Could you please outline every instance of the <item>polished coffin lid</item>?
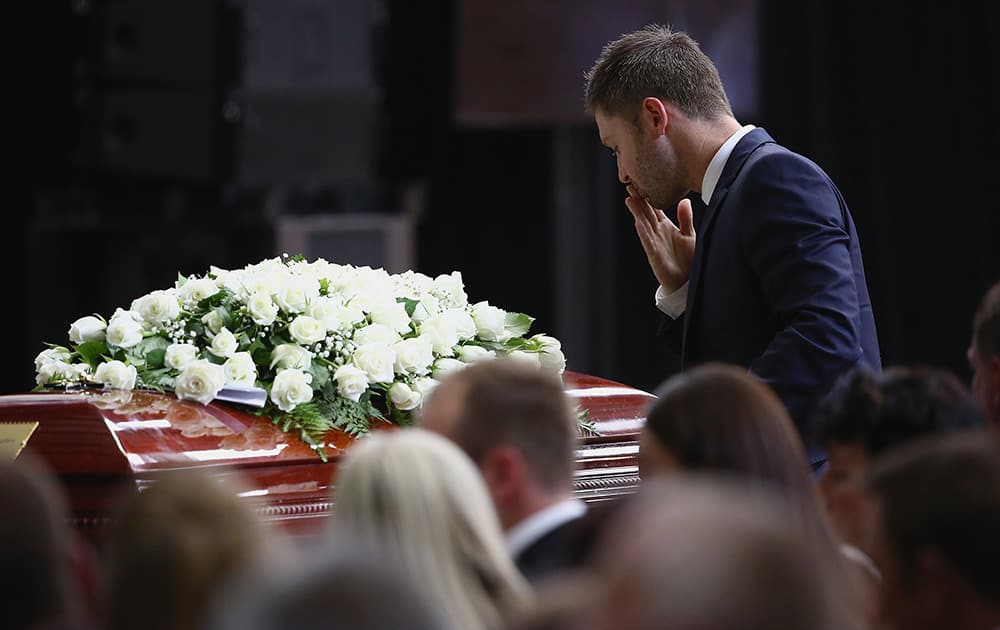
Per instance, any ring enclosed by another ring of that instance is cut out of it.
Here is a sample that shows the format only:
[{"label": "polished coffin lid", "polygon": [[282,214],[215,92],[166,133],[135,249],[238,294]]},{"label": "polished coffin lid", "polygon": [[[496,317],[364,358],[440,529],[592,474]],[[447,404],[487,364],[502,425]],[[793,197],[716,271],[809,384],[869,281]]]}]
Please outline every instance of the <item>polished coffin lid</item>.
[{"label": "polished coffin lid", "polygon": [[[0,422],[40,422],[25,450],[48,462],[66,487],[75,526],[98,538],[123,487],[143,489],[171,470],[205,466],[223,476],[237,474],[245,497],[267,521],[277,521],[292,533],[309,535],[319,530],[329,513],[337,462],[354,439],[338,430],[327,434],[327,464],[296,435],[284,433],[270,421],[224,403],[201,404],[177,399],[172,394],[144,391],[88,390],[70,393],[46,392],[0,396]],[[581,436],[576,453],[575,495],[587,501],[600,501],[633,492],[638,484],[637,439],[652,394],[601,378],[568,371],[563,375],[567,393],[586,409],[599,435]]]}]

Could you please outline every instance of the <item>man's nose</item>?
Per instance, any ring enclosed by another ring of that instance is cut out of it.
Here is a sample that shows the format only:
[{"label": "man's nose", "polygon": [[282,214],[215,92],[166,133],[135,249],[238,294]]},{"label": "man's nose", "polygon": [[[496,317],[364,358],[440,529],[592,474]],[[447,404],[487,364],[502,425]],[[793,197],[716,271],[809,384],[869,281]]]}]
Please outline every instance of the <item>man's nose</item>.
[{"label": "man's nose", "polygon": [[626,184],[630,183],[630,178],[626,172],[623,169],[619,162],[618,167],[618,173],[619,179],[621,183]]}]

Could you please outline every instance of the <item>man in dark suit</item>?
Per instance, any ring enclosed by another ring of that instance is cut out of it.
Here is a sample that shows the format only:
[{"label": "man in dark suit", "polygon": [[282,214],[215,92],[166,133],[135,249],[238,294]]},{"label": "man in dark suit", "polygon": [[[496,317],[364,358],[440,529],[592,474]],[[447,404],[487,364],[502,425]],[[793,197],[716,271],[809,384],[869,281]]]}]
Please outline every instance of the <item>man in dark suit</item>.
[{"label": "man in dark suit", "polygon": [[[814,447],[808,421],[816,402],[848,368],[862,364],[878,371],[881,361],[857,233],[846,204],[830,178],[814,163],[776,144],[763,129],[741,125],[734,117],[715,67],[688,35],[653,25],[610,42],[587,76],[587,106],[594,114],[604,144],[616,154],[620,179],[627,187],[626,205],[634,217],[637,234],[660,286],[656,294],[657,307],[676,321],[669,329],[680,345],[682,368],[712,360],[742,365],[774,388],[790,410],[808,446]],[[707,205],[695,234],[691,201],[684,196],[695,191]],[[659,208],[677,208],[677,225]],[[811,447],[814,462],[823,457]]]},{"label": "man in dark suit", "polygon": [[496,359],[475,364],[449,375],[431,393],[423,404],[419,424],[450,439],[463,449],[478,466],[489,490],[507,538],[507,545],[519,569],[532,582],[583,564],[596,533],[596,521],[583,502],[572,497],[576,417],[559,378],[550,372],[508,359]]}]

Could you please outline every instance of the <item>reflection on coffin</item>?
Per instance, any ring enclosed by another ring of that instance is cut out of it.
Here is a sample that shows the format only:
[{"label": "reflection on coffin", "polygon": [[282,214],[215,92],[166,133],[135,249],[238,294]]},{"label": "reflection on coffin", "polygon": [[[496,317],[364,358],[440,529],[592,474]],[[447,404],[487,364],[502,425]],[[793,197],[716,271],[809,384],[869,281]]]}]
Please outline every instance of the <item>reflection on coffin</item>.
[{"label": "reflection on coffin", "polygon": [[[275,521],[293,534],[310,535],[318,531],[329,513],[338,460],[354,439],[338,430],[327,435],[328,462],[324,464],[298,436],[282,432],[269,421],[223,403],[204,405],[178,400],[170,394],[141,391],[128,393],[95,390],[70,393],[37,393],[0,396],[0,422],[36,421],[40,424],[25,449],[48,462],[66,487],[75,526],[92,538],[100,538],[122,485],[142,489],[173,470],[204,466],[222,476],[238,473],[246,490],[242,494],[266,521]],[[637,438],[651,394],[607,380],[568,371],[563,377],[568,392],[588,413],[599,435],[581,436],[576,454],[575,494],[591,503],[633,492],[638,484]]]}]

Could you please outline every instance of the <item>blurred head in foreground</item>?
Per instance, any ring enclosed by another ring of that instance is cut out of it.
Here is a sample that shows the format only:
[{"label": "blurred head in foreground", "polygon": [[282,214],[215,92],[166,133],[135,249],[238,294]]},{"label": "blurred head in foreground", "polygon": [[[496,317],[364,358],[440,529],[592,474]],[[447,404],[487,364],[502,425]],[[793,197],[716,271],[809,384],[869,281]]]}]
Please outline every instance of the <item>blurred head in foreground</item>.
[{"label": "blurred head in foreground", "polygon": [[358,544],[390,556],[428,594],[435,608],[444,612],[453,626],[461,628],[498,628],[529,601],[529,590],[505,549],[500,525],[485,486],[472,461],[455,445],[441,436],[419,429],[408,429],[386,433],[375,433],[351,446],[341,464],[336,483],[332,523],[335,545]]},{"label": "blurred head in foreground", "polygon": [[865,499],[861,504],[863,543],[883,574],[880,613],[891,628],[914,630],[968,630],[1000,627],[1000,446],[995,435],[982,429],[927,437],[894,450],[873,464],[864,483]]},{"label": "blurred head in foreground", "polygon": [[267,553],[271,542],[253,509],[239,495],[239,482],[223,481],[218,475],[197,469],[170,472],[146,490],[123,499],[110,532],[106,559],[107,625],[110,630],[132,628],[176,630],[203,626],[214,596],[242,570],[251,566],[258,557]]},{"label": "blurred head in foreground", "polygon": [[647,630],[670,628],[676,630],[770,630],[828,630],[858,627],[844,576],[819,549],[821,544],[795,525],[794,511],[781,496],[765,488],[728,478],[689,475],[684,477],[653,480],[645,484],[603,547],[598,574],[604,585],[596,592],[598,607],[589,613],[596,629]]}]

